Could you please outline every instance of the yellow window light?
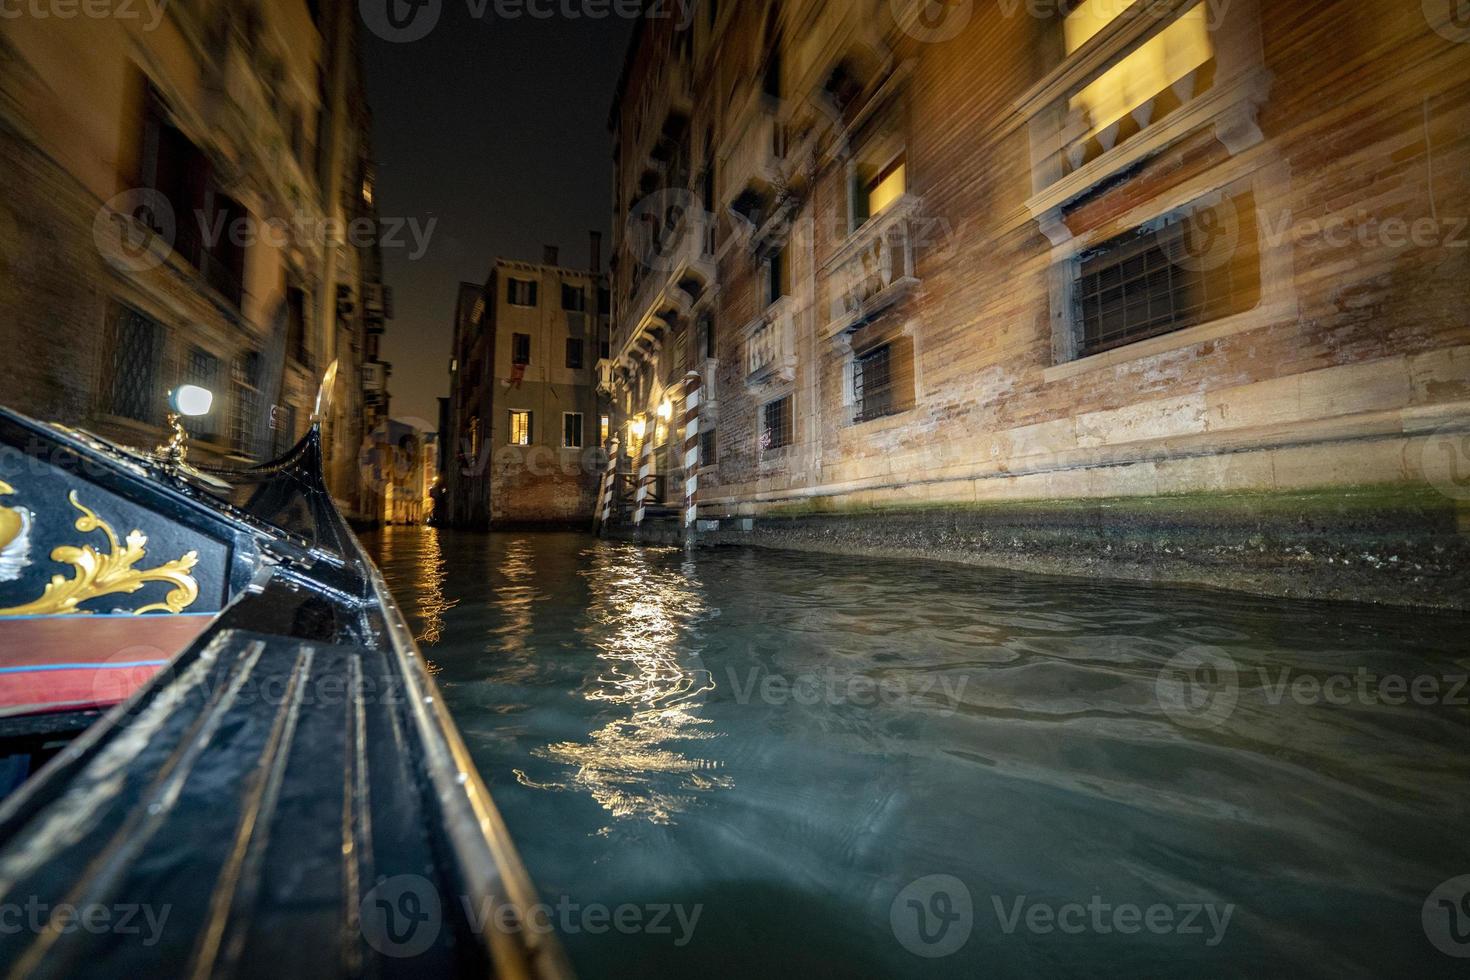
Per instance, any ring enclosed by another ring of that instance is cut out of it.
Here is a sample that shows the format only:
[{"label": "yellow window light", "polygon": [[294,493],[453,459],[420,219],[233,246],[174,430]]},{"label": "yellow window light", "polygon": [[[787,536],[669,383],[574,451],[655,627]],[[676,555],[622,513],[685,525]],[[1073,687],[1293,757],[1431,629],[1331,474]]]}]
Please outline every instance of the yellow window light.
[{"label": "yellow window light", "polygon": [[[1070,105],[1086,111],[1091,134],[1106,129],[1209,62],[1214,56],[1212,39],[1208,27],[1207,5],[1200,2],[1072,97]],[[1123,7],[1117,0],[1086,0],[1065,19],[1064,32],[1068,55],[1074,53],[1119,15]]]}]

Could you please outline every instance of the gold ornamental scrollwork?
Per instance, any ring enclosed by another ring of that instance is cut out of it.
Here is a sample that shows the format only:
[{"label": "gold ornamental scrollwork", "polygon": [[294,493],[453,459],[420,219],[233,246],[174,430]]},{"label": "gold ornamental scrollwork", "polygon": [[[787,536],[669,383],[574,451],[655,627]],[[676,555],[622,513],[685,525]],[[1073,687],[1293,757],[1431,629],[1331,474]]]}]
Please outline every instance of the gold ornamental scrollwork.
[{"label": "gold ornamental scrollwork", "polygon": [[[121,543],[114,530],[94,512],[79,501],[76,491],[71,491],[68,500],[82,514],[75,522],[76,529],[84,533],[100,532],[108,539],[108,551],[100,552],[91,545],[56,547],[51,554],[52,561],[73,566],[72,578],[55,575],[39,598],[25,605],[0,610],[0,616],[81,614],[80,603],[105,595],[133,594],[150,582],[162,582],[173,586],[162,602],[149,605],[134,611],[137,616],[151,612],[180,613],[198,600],[199,588],[190,571],[198,564],[198,553],[192,551],[177,559],[152,569],[133,568],[146,554],[147,537],[139,530],[132,530]],[[4,533],[4,524],[0,524],[0,536]]]}]

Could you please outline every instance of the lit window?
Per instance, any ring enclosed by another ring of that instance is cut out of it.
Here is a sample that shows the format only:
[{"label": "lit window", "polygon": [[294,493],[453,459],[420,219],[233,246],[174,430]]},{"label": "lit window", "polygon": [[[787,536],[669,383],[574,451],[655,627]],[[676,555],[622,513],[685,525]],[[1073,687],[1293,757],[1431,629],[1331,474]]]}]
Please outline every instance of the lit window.
[{"label": "lit window", "polygon": [[583,415],[579,413],[563,413],[563,448],[579,449],[583,447]]},{"label": "lit window", "polygon": [[898,201],[907,192],[905,159],[901,156],[880,172],[876,178],[867,185],[867,213],[869,217],[876,216]]},{"label": "lit window", "polygon": [[[1201,2],[1136,49],[1071,98],[1070,107],[1086,114],[1087,135],[1078,143],[1087,159],[1118,144],[1134,132],[1167,114],[1208,87],[1211,80],[1201,69],[1214,63],[1213,43],[1208,28],[1208,5]],[[1066,53],[1073,54],[1121,14],[1125,7],[1114,0],[1086,0],[1064,19]]]},{"label": "lit window", "polygon": [[530,446],[532,439],[532,414],[528,411],[511,410],[510,415],[510,433],[509,444],[517,446]]},{"label": "lit window", "polygon": [[599,431],[600,441],[599,445],[607,445],[610,434],[610,417],[603,414],[600,418],[600,426]]}]

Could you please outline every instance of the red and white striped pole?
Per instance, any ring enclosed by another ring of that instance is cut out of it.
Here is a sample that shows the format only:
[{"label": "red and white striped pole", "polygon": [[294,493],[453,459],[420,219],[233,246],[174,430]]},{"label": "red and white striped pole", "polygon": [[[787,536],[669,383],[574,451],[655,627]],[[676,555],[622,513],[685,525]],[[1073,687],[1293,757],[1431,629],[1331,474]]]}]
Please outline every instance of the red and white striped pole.
[{"label": "red and white striped pole", "polygon": [[601,527],[605,529],[610,522],[611,518],[613,501],[616,493],[617,463],[619,448],[619,440],[617,436],[613,435],[607,447],[608,459],[604,472],[602,492],[599,504],[599,510],[601,517]]},{"label": "red and white striped pole", "polygon": [[700,412],[702,389],[702,375],[691,370],[685,377],[684,448],[685,493],[684,498],[684,528],[690,528],[696,523],[697,515],[700,451]]},{"label": "red and white striped pole", "polygon": [[[646,502],[653,479],[651,475],[653,461],[654,439],[654,432],[646,428],[642,440],[635,500],[634,525],[642,526],[646,509]],[[656,427],[656,422],[652,424]]]}]

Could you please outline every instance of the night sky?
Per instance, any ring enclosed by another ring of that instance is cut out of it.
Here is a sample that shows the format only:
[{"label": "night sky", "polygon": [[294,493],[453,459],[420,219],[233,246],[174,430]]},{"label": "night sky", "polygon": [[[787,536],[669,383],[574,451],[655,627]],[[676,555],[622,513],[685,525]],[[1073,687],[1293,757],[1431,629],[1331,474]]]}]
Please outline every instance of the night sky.
[{"label": "night sky", "polygon": [[448,394],[448,364],[457,287],[462,280],[483,283],[496,256],[540,262],[543,244],[560,245],[562,265],[587,267],[589,230],[604,232],[603,263],[608,259],[612,169],[607,117],[634,22],[624,19],[497,19],[490,3],[483,18],[473,19],[466,4],[446,0],[437,26],[423,40],[392,44],[365,30],[363,56],[374,119],[375,154],[379,165],[378,202],[387,237],[389,219],[437,220],[423,257],[412,259],[414,236],[405,230],[401,248],[384,241],[385,279],[395,292],[395,319],[389,323],[382,356],[392,363],[393,416],[422,419],[437,427],[437,397]]}]

